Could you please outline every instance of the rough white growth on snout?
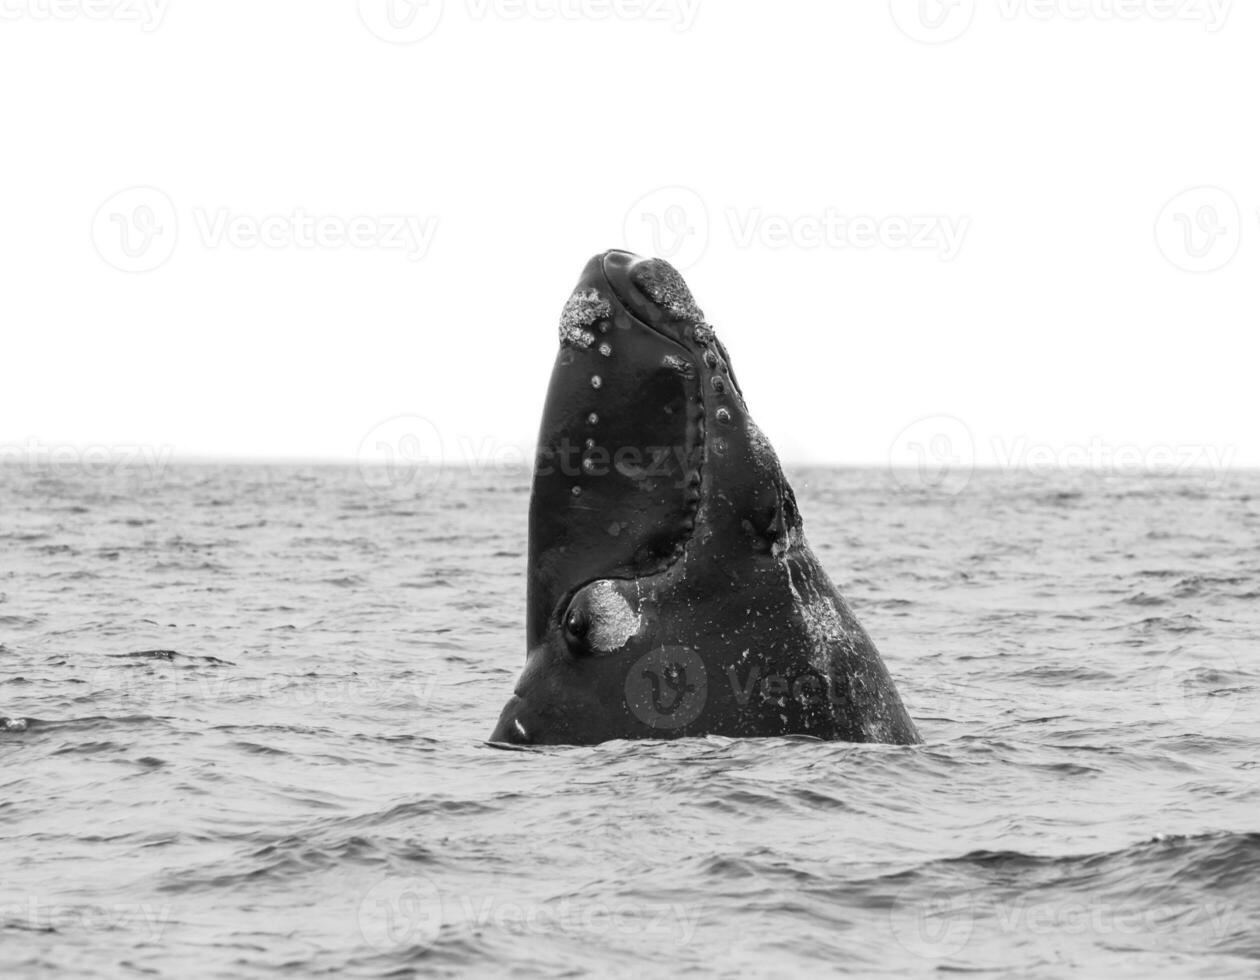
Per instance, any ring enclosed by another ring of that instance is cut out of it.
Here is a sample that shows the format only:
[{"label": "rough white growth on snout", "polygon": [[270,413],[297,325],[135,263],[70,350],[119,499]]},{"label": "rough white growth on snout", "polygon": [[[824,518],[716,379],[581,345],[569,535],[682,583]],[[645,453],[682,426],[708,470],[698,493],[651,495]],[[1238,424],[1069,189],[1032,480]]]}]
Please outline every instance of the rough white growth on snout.
[{"label": "rough white growth on snout", "polygon": [[584,348],[589,348],[594,342],[594,334],[588,329],[602,318],[608,317],[611,313],[611,304],[595,289],[579,289],[574,292],[566,303],[561,315],[559,330],[561,344]]},{"label": "rough white growth on snout", "polygon": [[698,306],[683,278],[669,263],[653,258],[638,265],[633,275],[635,283],[659,306],[672,318],[699,324],[704,323],[704,313]]},{"label": "rough white growth on snout", "polygon": [[602,652],[611,652],[622,648],[641,628],[642,620],[640,615],[609,581],[598,581],[591,586],[589,596],[590,623],[588,641],[591,647]]}]

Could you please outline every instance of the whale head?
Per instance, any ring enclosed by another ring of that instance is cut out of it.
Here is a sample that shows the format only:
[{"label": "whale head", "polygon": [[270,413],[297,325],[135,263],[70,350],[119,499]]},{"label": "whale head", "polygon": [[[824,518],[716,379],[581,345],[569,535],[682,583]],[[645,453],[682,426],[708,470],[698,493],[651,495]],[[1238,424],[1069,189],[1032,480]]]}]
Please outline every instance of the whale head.
[{"label": "whale head", "polygon": [[[490,740],[516,744],[588,744],[619,738],[803,733],[874,741],[883,733],[836,723],[837,715],[853,716],[853,690],[819,692],[852,665],[843,658],[868,639],[805,546],[797,504],[773,450],[750,417],[727,353],[679,274],[667,263],[614,249],[590,260],[560,315],[560,343],[540,427],[529,518],[525,668]],[[809,687],[810,698],[766,696],[764,681],[770,676]]]}]

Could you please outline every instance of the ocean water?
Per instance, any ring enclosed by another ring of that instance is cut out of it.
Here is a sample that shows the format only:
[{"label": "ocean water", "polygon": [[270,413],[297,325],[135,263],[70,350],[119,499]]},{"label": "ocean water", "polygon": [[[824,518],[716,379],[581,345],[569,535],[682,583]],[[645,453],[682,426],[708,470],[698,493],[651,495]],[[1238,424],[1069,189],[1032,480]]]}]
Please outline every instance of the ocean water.
[{"label": "ocean water", "polygon": [[1260,971],[1260,474],[975,473],[958,493],[941,493],[878,469],[791,472],[812,545],[877,643],[926,741],[921,747],[860,746],[795,739],[704,739],[513,751],[484,744],[523,662],[524,554],[529,473],[513,470],[437,473],[417,492],[385,493],[350,467],[173,466],[100,472],[8,466],[0,471],[0,977],[401,977],[423,975],[890,975],[1255,977]]}]

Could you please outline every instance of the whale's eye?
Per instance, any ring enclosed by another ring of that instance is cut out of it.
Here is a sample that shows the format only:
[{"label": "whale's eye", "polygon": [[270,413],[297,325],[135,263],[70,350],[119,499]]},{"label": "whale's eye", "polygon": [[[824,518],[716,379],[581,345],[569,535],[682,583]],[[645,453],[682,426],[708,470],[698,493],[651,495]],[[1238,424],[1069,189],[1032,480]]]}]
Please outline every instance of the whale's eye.
[{"label": "whale's eye", "polygon": [[571,607],[566,614],[564,622],[564,632],[566,641],[575,652],[585,652],[585,639],[590,627],[589,619],[585,611],[576,607]]}]

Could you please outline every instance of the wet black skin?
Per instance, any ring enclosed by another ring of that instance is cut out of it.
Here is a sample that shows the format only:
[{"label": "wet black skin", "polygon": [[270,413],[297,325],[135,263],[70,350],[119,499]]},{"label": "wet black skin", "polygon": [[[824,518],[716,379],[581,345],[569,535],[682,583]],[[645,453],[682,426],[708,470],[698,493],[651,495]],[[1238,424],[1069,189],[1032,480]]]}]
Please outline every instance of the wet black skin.
[{"label": "wet black skin", "polygon": [[[577,290],[594,290],[608,308],[559,351],[545,405],[530,507],[526,666],[490,740],[515,744],[590,744],[618,738],[665,738],[714,734],[736,737],[798,734],[845,741],[919,742],[919,737],[875,648],[805,543],[797,504],[773,451],[752,423],[725,350],[700,315],[676,272],[665,263],[614,250],[589,261]],[[618,632],[611,608],[629,609],[637,627]]]}]

